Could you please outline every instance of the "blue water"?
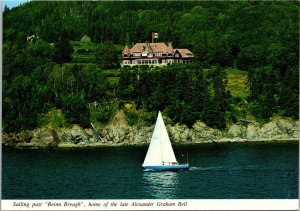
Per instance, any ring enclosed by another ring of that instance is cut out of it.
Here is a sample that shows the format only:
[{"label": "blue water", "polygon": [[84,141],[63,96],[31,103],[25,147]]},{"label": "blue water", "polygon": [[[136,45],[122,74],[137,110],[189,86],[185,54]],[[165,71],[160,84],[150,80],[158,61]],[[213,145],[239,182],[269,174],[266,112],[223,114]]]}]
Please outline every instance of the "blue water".
[{"label": "blue water", "polygon": [[225,144],[209,144],[182,146],[175,146],[174,150],[178,160],[184,162],[188,153],[191,167],[190,171],[170,172],[148,172],[142,170],[141,166],[148,147],[109,147],[93,149],[78,149],[53,151],[35,150],[20,150],[3,148],[2,161],[2,199],[157,199],[230,199],[241,198],[262,199],[266,198],[281,199],[298,199],[298,143],[277,144],[263,143],[227,143]]}]

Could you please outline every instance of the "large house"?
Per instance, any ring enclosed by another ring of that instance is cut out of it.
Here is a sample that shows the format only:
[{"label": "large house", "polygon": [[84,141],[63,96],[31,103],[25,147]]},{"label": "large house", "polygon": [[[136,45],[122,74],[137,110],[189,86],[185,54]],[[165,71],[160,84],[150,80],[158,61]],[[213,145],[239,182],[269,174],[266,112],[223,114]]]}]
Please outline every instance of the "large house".
[{"label": "large house", "polygon": [[174,49],[171,43],[168,44],[168,46],[164,43],[151,43],[148,42],[144,43],[136,43],[131,49],[126,45],[122,52],[122,65],[165,65],[175,63],[190,63],[193,57],[193,53],[187,49]]}]

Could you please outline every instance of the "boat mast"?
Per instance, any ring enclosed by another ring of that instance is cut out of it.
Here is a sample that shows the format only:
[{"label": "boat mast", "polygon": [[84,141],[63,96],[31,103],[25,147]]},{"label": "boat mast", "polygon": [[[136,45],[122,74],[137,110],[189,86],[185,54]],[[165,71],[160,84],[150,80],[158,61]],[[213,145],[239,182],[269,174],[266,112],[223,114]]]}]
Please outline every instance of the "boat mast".
[{"label": "boat mast", "polygon": [[[160,151],[162,160],[160,161],[162,161],[162,165],[164,165],[164,160],[163,145],[163,138],[164,137],[160,136],[160,141],[161,147]],[[162,124],[158,125],[160,126],[160,134],[162,134],[162,130],[163,130]],[[162,119],[162,115],[160,111],[159,110],[159,114],[161,117]]]},{"label": "boat mast", "polygon": [[188,163],[188,151],[187,153],[187,165]]}]

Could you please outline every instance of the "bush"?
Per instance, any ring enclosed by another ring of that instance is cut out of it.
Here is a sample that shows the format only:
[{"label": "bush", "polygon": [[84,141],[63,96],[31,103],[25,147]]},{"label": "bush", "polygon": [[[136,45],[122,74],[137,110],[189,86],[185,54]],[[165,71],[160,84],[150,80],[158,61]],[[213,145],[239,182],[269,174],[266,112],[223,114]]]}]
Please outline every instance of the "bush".
[{"label": "bush", "polygon": [[61,110],[59,109],[51,109],[48,113],[44,114],[41,114],[38,119],[38,122],[39,126],[43,126],[47,125],[48,127],[55,128],[64,127],[68,124],[67,123],[65,119]]},{"label": "bush", "polygon": [[98,122],[104,124],[106,124],[109,120],[115,113],[118,108],[119,104],[117,100],[106,100],[108,101],[103,101],[99,103],[95,102],[89,105],[89,109],[91,116],[91,122]]},{"label": "bush", "polygon": [[69,124],[79,124],[83,127],[89,127],[90,125],[90,113],[88,109],[87,104],[85,100],[81,94],[76,94],[72,95],[68,95],[63,97],[62,100],[62,110],[65,117]]}]

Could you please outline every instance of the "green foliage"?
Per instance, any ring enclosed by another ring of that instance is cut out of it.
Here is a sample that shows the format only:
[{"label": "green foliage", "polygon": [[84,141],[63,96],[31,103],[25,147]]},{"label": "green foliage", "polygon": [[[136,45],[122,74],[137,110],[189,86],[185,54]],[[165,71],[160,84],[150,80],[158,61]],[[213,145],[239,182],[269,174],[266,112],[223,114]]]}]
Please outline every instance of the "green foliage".
[{"label": "green foliage", "polygon": [[139,122],[139,117],[138,112],[134,106],[134,105],[129,103],[125,103],[123,108],[124,110],[124,112],[126,116],[127,121],[130,126],[137,125]]},{"label": "green foliage", "polygon": [[68,95],[63,97],[62,100],[62,111],[69,124],[79,124],[83,126],[84,127],[89,127],[90,125],[90,113],[85,100],[82,95],[79,93],[75,95]]},{"label": "green foliage", "polygon": [[118,108],[118,103],[119,103],[116,99],[112,99],[110,100],[104,100],[100,102],[96,102],[96,101],[90,104],[89,105],[89,109],[91,116],[91,122],[98,122],[102,124],[106,124],[109,120],[116,112]]},{"label": "green foliage", "polygon": [[266,67],[264,67],[253,69],[249,72],[250,95],[249,98],[253,103],[253,108],[250,110],[255,117],[262,119],[265,121],[269,119],[277,110],[277,101],[275,98],[276,95],[278,95],[278,89],[279,91],[281,86],[278,79],[280,77],[278,72],[267,65]]},{"label": "green foliage", "polygon": [[38,120],[39,127],[40,126],[47,126],[51,128],[57,128],[64,127],[68,124],[66,124],[66,120],[63,115],[61,110],[59,109],[51,109],[48,113],[44,114],[41,114]]},{"label": "green foliage", "polygon": [[[54,127],[66,124],[80,124],[85,127],[89,127],[91,121],[105,123],[111,115],[110,110],[116,109],[109,102],[132,101],[136,107],[136,113],[128,114],[130,125],[145,121],[151,123],[156,117],[157,110],[161,110],[174,123],[180,123],[192,126],[196,120],[203,120],[208,126],[224,129],[229,118],[235,122],[237,117],[249,111],[261,121],[266,121],[275,113],[299,119],[299,67],[298,63],[299,53],[299,4],[293,1],[281,2],[256,2],[248,1],[234,2],[180,1],[142,2],[84,1],[49,2],[29,1],[22,6],[10,10],[6,8],[3,13],[3,67],[2,76],[3,92],[2,97],[3,131],[18,131],[37,127],[48,112],[61,110],[66,123],[54,118],[53,123]],[[139,67],[127,67],[117,70],[119,63],[118,57],[123,46],[151,40],[151,32],[157,32],[159,36],[156,42],[172,42],[174,47],[190,49],[194,54],[195,64],[185,65],[172,65],[161,68]],[[78,42],[84,35],[91,37],[91,42]],[[96,101],[103,107],[92,110],[90,106]],[[40,37],[31,42],[27,42],[26,37],[33,35]],[[245,98],[249,103],[239,110],[239,105]],[[228,67],[245,71],[237,75],[235,70],[228,71]],[[248,77],[247,91],[242,85]],[[223,70],[227,68],[227,78]]]},{"label": "green foliage", "polygon": [[136,125],[138,124],[138,120],[139,120],[137,113],[135,113],[131,111],[128,111],[124,114],[126,114],[128,124],[131,126]]},{"label": "green foliage", "polygon": [[58,42],[54,44],[54,45],[56,49],[55,56],[54,60],[58,63],[60,64],[70,62],[72,59],[71,55],[74,51],[72,47],[71,46],[69,41],[65,39],[63,39]]},{"label": "green foliage", "polygon": [[152,125],[155,124],[157,116],[157,113],[154,111],[147,112],[146,110],[141,110],[143,109],[139,110],[139,118],[143,121],[148,125]]},{"label": "green foliage", "polygon": [[95,55],[96,49],[100,47],[100,44],[92,42],[86,42],[80,41],[82,42],[74,41],[69,42],[74,50],[74,52],[72,56],[72,63],[95,63]]},{"label": "green foliage", "polygon": [[[225,122],[224,113],[228,107],[227,98],[229,97],[226,93],[225,88],[226,84],[224,71],[221,69],[212,68],[210,75],[210,78],[205,76],[201,68],[196,64],[179,64],[158,68],[142,70],[138,67],[128,68],[121,70],[118,94],[120,98],[129,101],[135,100],[136,106],[152,112],[157,112],[158,110],[165,111],[167,115],[171,118],[173,122],[179,122],[187,125],[190,127],[194,124],[196,120],[204,120],[207,122],[216,119],[214,122],[221,123],[217,125],[211,124],[213,126],[224,128]],[[205,111],[209,108],[212,112],[216,110],[220,112],[211,113],[210,118],[205,118]],[[211,90],[208,87],[209,83],[213,83]],[[205,103],[208,99],[210,103],[206,104]]]},{"label": "green foliage", "polygon": [[248,76],[248,72],[230,68],[229,68],[227,69],[226,70],[226,75],[227,83],[226,90],[230,91],[230,93],[232,96],[245,98],[249,96],[249,88],[247,85]]},{"label": "green foliage", "polygon": [[[49,42],[58,42],[63,39],[79,41],[84,35],[88,35],[94,43],[104,43],[109,41],[123,46],[138,42],[151,41],[151,32],[159,32],[158,42],[173,42],[174,46],[189,48],[195,53],[196,60],[207,67],[217,64],[224,67],[236,65],[240,69],[247,70],[252,67],[254,68],[267,65],[290,64],[297,65],[299,56],[298,33],[299,24],[298,15],[299,5],[295,2],[213,2],[200,1],[180,2],[170,2],[166,1],[158,2],[95,2],[91,1],[73,2],[67,1],[62,3],[54,2],[42,2],[32,1],[15,10],[5,10],[3,15],[4,41],[12,42],[18,46],[26,44],[25,37],[35,34]],[[80,42],[85,45],[93,45],[93,42]]]},{"label": "green foliage", "polygon": [[99,66],[102,69],[108,69],[115,68],[119,66],[118,56],[117,55],[118,53],[115,47],[112,42],[105,42],[96,50],[95,57],[95,61]]},{"label": "green foliage", "polygon": [[202,116],[202,120],[206,123],[206,125],[220,129],[224,129],[226,127],[225,116],[224,111],[223,113],[220,109],[220,105],[216,103],[215,103],[211,100],[207,99],[204,104],[204,108]]},{"label": "green foliage", "polygon": [[290,117],[297,119],[299,118],[299,71],[297,67],[292,67],[294,68],[289,68],[283,77],[282,84],[281,88],[278,95],[279,97],[278,103],[280,111],[281,111],[282,115]]}]

